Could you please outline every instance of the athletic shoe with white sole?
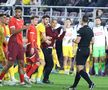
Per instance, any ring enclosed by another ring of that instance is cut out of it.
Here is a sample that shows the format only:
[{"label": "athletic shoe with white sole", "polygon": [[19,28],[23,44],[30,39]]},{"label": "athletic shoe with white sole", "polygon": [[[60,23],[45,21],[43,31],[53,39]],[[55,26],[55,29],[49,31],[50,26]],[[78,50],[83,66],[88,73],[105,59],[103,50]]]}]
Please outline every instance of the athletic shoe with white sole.
[{"label": "athletic shoe with white sole", "polygon": [[0,81],[0,87],[2,87],[3,86],[2,81],[1,79]]},{"label": "athletic shoe with white sole", "polygon": [[24,82],[28,84],[32,84],[30,81],[29,77],[25,75],[24,76]]},{"label": "athletic shoe with white sole", "polygon": [[6,81],[7,80],[3,81],[3,85],[13,86],[17,85],[15,84],[17,83],[10,80]]},{"label": "athletic shoe with white sole", "polygon": [[70,90],[76,90],[76,87],[71,86],[67,89]]},{"label": "athletic shoe with white sole", "polygon": [[29,84],[27,84],[23,82],[21,83],[20,84],[20,85],[28,88],[32,86]]},{"label": "athletic shoe with white sole", "polygon": [[41,81],[36,81],[37,84],[43,84],[43,82]]},{"label": "athletic shoe with white sole", "polygon": [[93,82],[90,86],[89,84],[89,89],[92,90],[93,90],[95,85],[94,84]]}]

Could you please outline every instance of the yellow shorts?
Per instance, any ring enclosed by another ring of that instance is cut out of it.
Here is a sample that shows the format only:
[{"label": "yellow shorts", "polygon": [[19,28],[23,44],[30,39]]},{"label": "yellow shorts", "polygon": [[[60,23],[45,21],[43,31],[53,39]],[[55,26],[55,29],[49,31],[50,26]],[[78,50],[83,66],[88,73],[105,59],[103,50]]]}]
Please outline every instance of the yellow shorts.
[{"label": "yellow shorts", "polygon": [[42,60],[44,60],[44,56],[43,52],[41,48],[39,48],[39,58]]},{"label": "yellow shorts", "polygon": [[63,56],[70,57],[70,58],[74,57],[73,51],[73,47],[71,46],[63,46],[62,48],[63,52]]},{"label": "yellow shorts", "polygon": [[4,53],[3,48],[4,47],[0,46],[0,61],[4,61],[6,58]]}]

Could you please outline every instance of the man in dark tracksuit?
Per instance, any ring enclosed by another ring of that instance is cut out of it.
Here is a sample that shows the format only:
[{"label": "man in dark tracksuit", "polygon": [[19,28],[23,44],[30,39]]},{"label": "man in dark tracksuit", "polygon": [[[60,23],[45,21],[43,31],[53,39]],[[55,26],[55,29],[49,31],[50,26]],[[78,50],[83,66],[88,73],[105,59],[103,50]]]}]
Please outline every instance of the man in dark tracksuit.
[{"label": "man in dark tracksuit", "polygon": [[42,50],[44,54],[46,66],[45,64],[44,73],[43,83],[51,84],[50,83],[52,82],[49,81],[49,77],[52,70],[54,64],[53,61],[52,55],[52,51],[55,41],[55,40],[59,39],[63,39],[64,35],[65,35],[65,31],[62,31],[64,32],[60,35],[58,32],[58,29],[61,29],[59,28],[55,30],[54,28],[57,22],[56,18],[55,20],[54,18],[51,22],[51,26],[49,25],[46,26],[46,36],[48,36],[52,38],[51,40],[51,44],[49,46],[47,43],[43,42],[42,45]]},{"label": "man in dark tracksuit", "polygon": [[69,89],[70,90],[76,90],[77,85],[79,82],[81,77],[85,79],[89,85],[89,89],[92,90],[93,90],[94,84],[90,79],[88,75],[84,70],[84,67],[88,57],[90,53],[90,48],[89,47],[92,40],[93,43],[93,35],[94,37],[93,32],[87,24],[88,22],[88,17],[87,16],[83,16],[82,21],[82,23],[83,27],[81,28],[80,29],[77,33],[78,33],[77,38],[76,40],[73,40],[73,42],[78,43],[78,47],[76,55],[76,59],[77,71],[75,78],[74,83]]}]

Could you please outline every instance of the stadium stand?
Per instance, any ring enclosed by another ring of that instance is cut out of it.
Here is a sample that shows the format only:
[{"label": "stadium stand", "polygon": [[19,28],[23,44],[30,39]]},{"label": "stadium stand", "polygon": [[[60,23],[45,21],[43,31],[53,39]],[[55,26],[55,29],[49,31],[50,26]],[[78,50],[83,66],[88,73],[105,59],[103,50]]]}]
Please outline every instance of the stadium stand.
[{"label": "stadium stand", "polygon": [[[76,6],[77,7],[73,6],[64,6],[66,7],[60,6],[41,6],[27,5],[21,5],[19,6],[23,7],[24,12],[23,15],[24,19],[28,17],[30,17],[30,15],[39,15],[37,16],[42,17],[44,15],[49,15],[50,17],[54,17],[65,18],[69,16],[69,17],[73,18],[77,18],[78,21],[84,14],[86,14],[92,19],[94,19],[96,16],[96,12],[98,9],[102,9],[103,12],[101,16],[103,20],[103,21],[107,21],[107,17],[108,15],[107,11],[107,7],[102,8],[104,7],[88,7],[84,8],[86,7],[82,7]],[[12,15],[14,14],[13,10],[10,9],[12,9],[16,6],[8,6],[2,5],[0,6],[1,10],[0,8],[0,13],[9,13],[7,14]],[[74,9],[74,8],[79,10],[79,12],[75,11],[77,12],[73,11],[75,12],[68,12],[68,9]],[[61,11],[56,11],[55,8],[62,9],[63,9],[62,13]],[[88,9],[88,10],[92,9],[92,11],[86,11],[83,9]],[[32,11],[31,8],[34,8]],[[48,9],[47,11],[44,9]],[[11,8],[6,8],[9,7]]]}]

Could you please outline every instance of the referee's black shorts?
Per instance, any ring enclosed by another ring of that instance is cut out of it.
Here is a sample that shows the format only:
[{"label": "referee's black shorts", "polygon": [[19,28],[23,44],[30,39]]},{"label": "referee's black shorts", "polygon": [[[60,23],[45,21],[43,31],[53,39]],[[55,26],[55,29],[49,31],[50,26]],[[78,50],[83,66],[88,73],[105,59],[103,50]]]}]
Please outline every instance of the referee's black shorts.
[{"label": "referee's black shorts", "polygon": [[85,65],[88,57],[90,53],[90,49],[87,47],[81,47],[77,49],[76,58],[76,65]]}]

